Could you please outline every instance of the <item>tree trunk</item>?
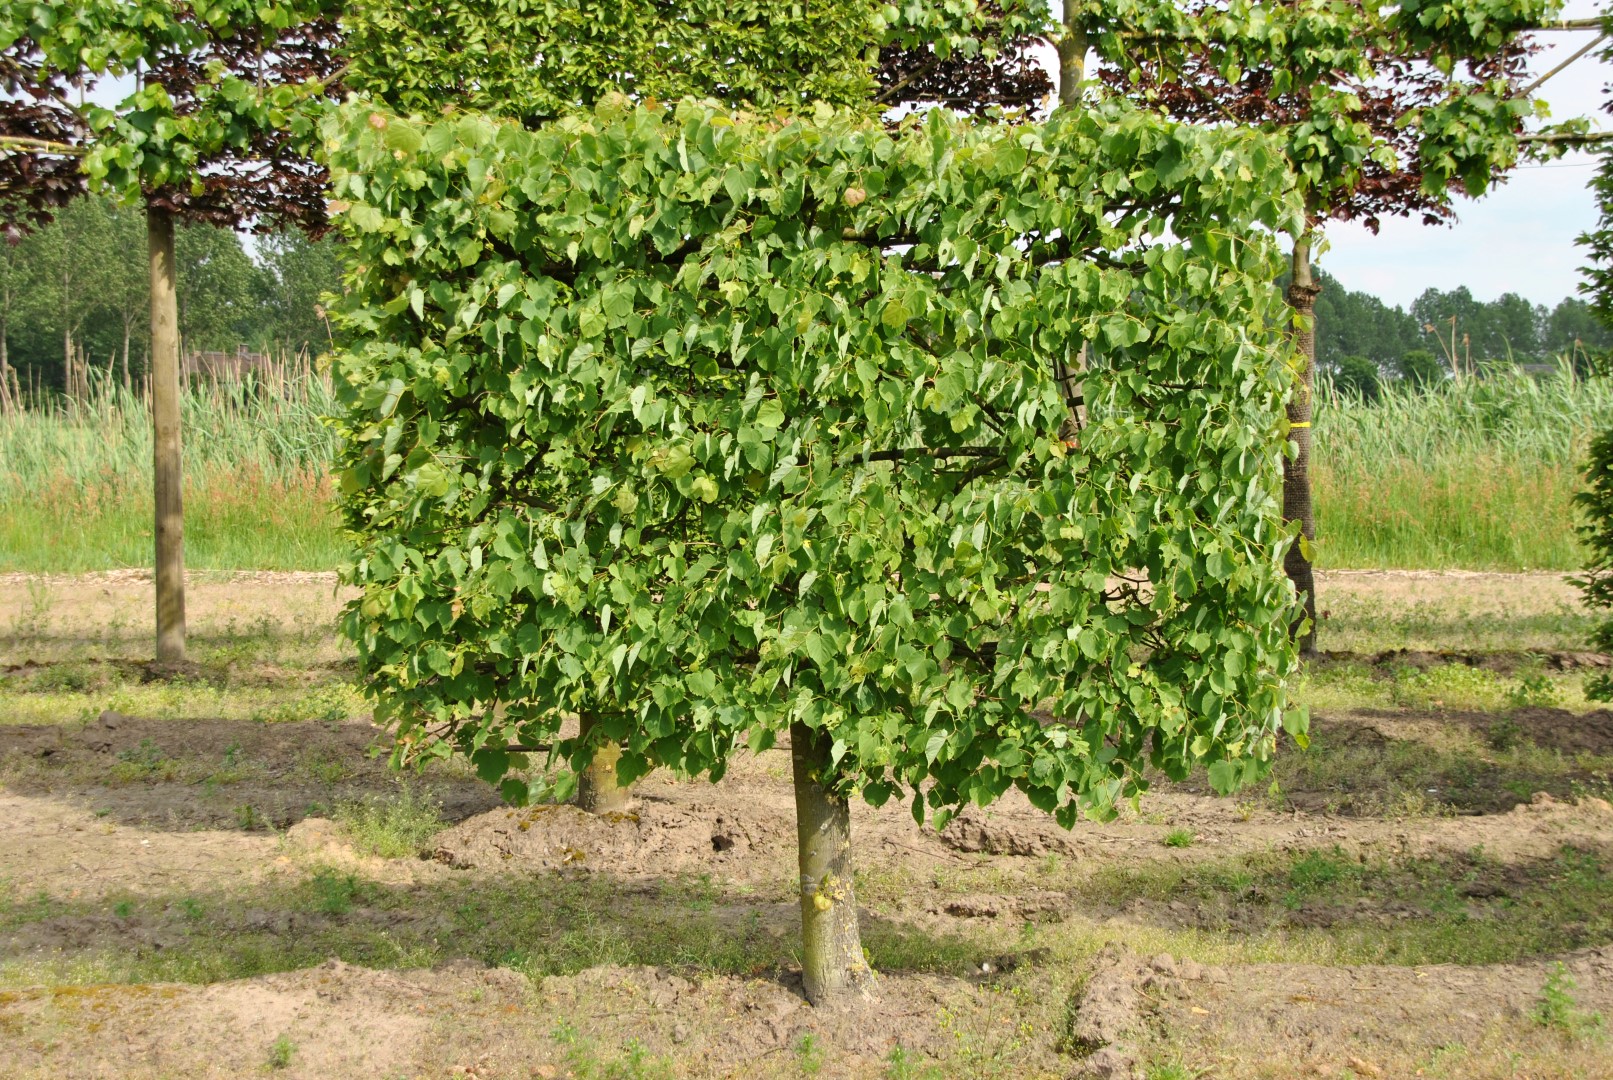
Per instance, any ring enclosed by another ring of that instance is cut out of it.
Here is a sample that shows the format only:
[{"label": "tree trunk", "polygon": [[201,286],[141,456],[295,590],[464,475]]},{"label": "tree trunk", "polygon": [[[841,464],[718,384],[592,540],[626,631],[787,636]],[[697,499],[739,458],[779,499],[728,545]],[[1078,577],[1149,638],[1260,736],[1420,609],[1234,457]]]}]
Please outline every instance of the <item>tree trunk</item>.
[{"label": "tree trunk", "polygon": [[[594,814],[625,811],[631,805],[631,786],[618,783],[616,768],[621,752],[620,746],[613,742],[605,742],[596,749],[590,765],[579,774],[576,801],[579,808]],[[583,716],[580,722],[580,738],[586,739],[595,724],[591,717]]]},{"label": "tree trunk", "polygon": [[853,885],[848,802],[831,791],[826,779],[832,768],[828,736],[798,722],[791,725],[792,758],[797,822],[803,940],[802,962],[806,998],[816,1006],[855,990],[867,997],[873,980],[861,946],[859,921]]},{"label": "tree trunk", "polygon": [[[1089,46],[1089,37],[1084,23],[1079,20],[1083,13],[1074,2],[1065,5],[1065,32],[1058,45],[1059,67],[1059,106],[1074,107],[1080,103],[1084,87],[1086,54]],[[1087,367],[1087,344],[1083,340],[1071,364],[1061,358],[1054,361],[1054,373],[1065,398],[1068,414],[1061,426],[1059,437],[1067,443],[1077,440],[1086,420],[1083,374]]]},{"label": "tree trunk", "polygon": [[126,392],[130,387],[130,373],[129,368],[131,331],[129,318],[125,317],[123,321],[123,335],[121,359],[121,368],[122,382]]},{"label": "tree trunk", "polygon": [[154,441],[156,637],[156,660],[169,665],[185,660],[185,611],[183,562],[182,464],[181,458],[179,354],[174,225],[170,211],[150,205],[147,212],[150,278],[151,380]]},{"label": "tree trunk", "polygon": [[1065,6],[1065,31],[1057,47],[1060,64],[1059,71],[1059,105],[1071,106],[1079,102],[1085,78],[1085,60],[1089,45],[1089,38],[1084,24],[1078,21],[1083,12],[1077,4],[1068,2]]},{"label": "tree trunk", "polygon": [[1320,288],[1314,281],[1310,259],[1312,238],[1308,231],[1295,240],[1292,256],[1292,277],[1287,296],[1288,302],[1302,319],[1296,342],[1300,356],[1300,369],[1287,409],[1291,438],[1298,448],[1294,458],[1284,463],[1283,510],[1285,521],[1300,521],[1302,542],[1296,539],[1285,557],[1285,571],[1304,603],[1304,616],[1293,623],[1291,632],[1302,654],[1313,654],[1316,649],[1316,610],[1313,568],[1308,547],[1314,541],[1315,527],[1309,471],[1311,455],[1315,354],[1314,307]]},{"label": "tree trunk", "polygon": [[20,401],[13,401],[12,384],[9,362],[8,337],[8,320],[0,316],[0,410],[9,414],[14,408],[20,409]]}]

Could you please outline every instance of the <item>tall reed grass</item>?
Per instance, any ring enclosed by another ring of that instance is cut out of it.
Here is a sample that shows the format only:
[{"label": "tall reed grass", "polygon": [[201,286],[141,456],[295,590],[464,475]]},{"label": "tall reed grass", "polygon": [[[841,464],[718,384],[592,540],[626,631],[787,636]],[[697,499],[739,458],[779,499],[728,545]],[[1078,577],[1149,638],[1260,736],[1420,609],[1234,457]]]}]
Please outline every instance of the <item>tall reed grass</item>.
[{"label": "tall reed grass", "polygon": [[[1318,398],[1314,468],[1320,566],[1365,567],[1573,570],[1582,565],[1570,497],[1581,486],[1578,471],[1590,432],[1613,425],[1613,379],[1576,380],[1568,372],[1539,379],[1508,372],[1422,390],[1392,384],[1375,404],[1323,391]],[[196,384],[184,398],[187,565],[207,569],[330,569],[343,555],[328,471],[335,440],[321,420],[332,404],[329,382],[305,366],[290,365],[248,383]],[[60,400],[0,417],[0,570],[64,572],[149,565],[152,555],[150,422],[143,396],[103,379],[81,400]]]},{"label": "tall reed grass", "polygon": [[1567,367],[1538,379],[1511,369],[1424,389],[1392,383],[1378,402],[1366,403],[1347,395],[1320,393],[1316,412],[1314,466],[1319,566],[1362,567],[1573,570],[1583,566],[1571,496],[1582,486],[1580,472],[1591,433],[1613,426],[1613,378],[1581,379]]},{"label": "tall reed grass", "polygon": [[[331,409],[330,382],[306,365],[290,361],[238,382],[197,383],[182,396],[187,566],[199,569],[316,569],[333,567],[342,555],[328,469],[335,437],[319,418]],[[0,417],[0,570],[75,571],[150,565],[153,555],[152,488],[152,430],[145,396],[109,378],[100,378],[81,397],[53,399]]]}]

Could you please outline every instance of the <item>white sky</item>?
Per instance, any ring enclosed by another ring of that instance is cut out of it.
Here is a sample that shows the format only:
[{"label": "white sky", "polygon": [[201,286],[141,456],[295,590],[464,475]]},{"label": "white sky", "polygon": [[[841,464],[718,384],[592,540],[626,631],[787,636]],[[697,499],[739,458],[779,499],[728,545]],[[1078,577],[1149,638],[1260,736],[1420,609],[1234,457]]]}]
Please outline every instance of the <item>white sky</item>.
[{"label": "white sky", "polygon": [[[1505,184],[1478,200],[1460,200],[1456,225],[1429,227],[1405,219],[1386,219],[1377,237],[1357,224],[1332,224],[1326,231],[1331,248],[1318,262],[1348,288],[1372,293],[1392,304],[1407,306],[1428,286],[1448,290],[1465,284],[1482,301],[1510,291],[1547,306],[1576,293],[1584,253],[1575,243],[1576,236],[1594,226],[1598,214],[1588,185],[1595,172],[1592,155],[1576,151],[1548,165],[1519,167]],[[1589,115],[1595,127],[1607,127],[1610,119],[1598,111],[1613,74],[1592,52],[1546,83],[1538,93],[1551,104],[1554,121]],[[1595,36],[1594,32],[1539,34],[1551,48],[1534,59],[1534,69],[1542,74]],[[1598,14],[1595,0],[1568,0],[1562,18],[1589,18]]]}]

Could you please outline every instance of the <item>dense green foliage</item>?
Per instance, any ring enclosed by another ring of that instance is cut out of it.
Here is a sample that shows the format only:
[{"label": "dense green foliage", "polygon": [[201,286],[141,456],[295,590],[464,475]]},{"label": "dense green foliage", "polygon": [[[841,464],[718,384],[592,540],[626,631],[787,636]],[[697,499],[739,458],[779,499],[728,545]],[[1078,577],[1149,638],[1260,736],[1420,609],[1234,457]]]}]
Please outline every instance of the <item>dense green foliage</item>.
[{"label": "dense green foliage", "polygon": [[588,107],[610,92],[664,100],[689,94],[764,107],[782,104],[798,108],[818,100],[854,106],[871,102],[873,82],[866,52],[878,42],[873,27],[881,7],[872,0],[831,0],[811,5],[705,0],[669,6],[656,0],[617,1],[486,0],[444,5],[401,5],[385,0],[360,0],[350,5],[348,49],[353,64],[346,83],[401,112],[436,115],[445,105],[515,118],[531,127],[571,110]]},{"label": "dense green foliage", "polygon": [[[357,345],[338,365],[345,431],[341,484],[364,596],[347,617],[378,712],[421,754],[467,751],[491,780],[509,767],[505,744],[544,742],[568,712],[594,716],[600,735],[624,743],[624,778],[658,763],[719,776],[735,744],[763,745],[794,719],[832,733],[839,783],[879,802],[906,788],[939,809],[1018,787],[1068,823],[1082,803],[1108,813],[1149,761],[1177,776],[1202,763],[1222,791],[1260,772],[1283,722],[1302,733],[1304,718],[1284,709],[1289,604],[1275,502],[1286,369],[1270,241],[1245,223],[1294,224],[1281,160],[1258,136],[1184,128],[1138,112],[1061,113],[1041,127],[972,126],[935,113],[894,136],[826,110],[810,122],[759,123],[686,103],[674,113],[607,102],[597,113],[528,132],[472,116],[425,126],[352,106],[326,127],[340,219],[358,268],[344,320]],[[1074,447],[1057,438],[1066,409],[1052,367],[1085,337],[1095,345],[1086,387],[1093,420]]]},{"label": "dense green foliage", "polygon": [[[530,128],[618,92],[639,101],[694,97],[754,108],[799,110],[820,102],[877,114],[876,74],[885,55],[916,49],[936,61],[924,70],[947,70],[941,62],[994,56],[1001,45],[1049,30],[1046,0],[912,2],[896,5],[870,0],[821,0],[812,4],[777,0],[692,0],[672,5],[654,0],[478,0],[442,5],[402,5],[381,0],[353,0],[345,6],[346,51],[351,61],[344,84],[399,112],[435,116],[445,108],[510,117]],[[957,69],[953,74],[982,81],[950,89],[955,107],[972,108],[992,99],[985,71]],[[885,103],[901,99],[899,88],[889,87]]]}]

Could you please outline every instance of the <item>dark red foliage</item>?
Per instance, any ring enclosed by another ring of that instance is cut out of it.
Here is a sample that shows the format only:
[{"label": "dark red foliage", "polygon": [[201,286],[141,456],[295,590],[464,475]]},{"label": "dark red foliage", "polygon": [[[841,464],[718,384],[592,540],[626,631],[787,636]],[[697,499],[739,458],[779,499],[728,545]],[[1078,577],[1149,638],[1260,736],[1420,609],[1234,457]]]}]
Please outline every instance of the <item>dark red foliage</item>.
[{"label": "dark red foliage", "polygon": [[[1370,57],[1381,78],[1367,85],[1341,77],[1335,88],[1355,93],[1362,103],[1361,117],[1395,150],[1400,167],[1390,169],[1370,160],[1363,164],[1355,186],[1330,190],[1329,204],[1312,208],[1319,216],[1359,222],[1376,233],[1384,216],[1420,216],[1425,224],[1438,224],[1455,216],[1448,200],[1429,197],[1422,189],[1416,129],[1399,121],[1411,110],[1437,102],[1446,95],[1449,79],[1424,58],[1393,56],[1372,49]],[[1138,63],[1139,82],[1133,82],[1127,72],[1106,65],[1098,74],[1111,88],[1129,95],[1148,93],[1172,116],[1192,122],[1232,121],[1254,125],[1289,125],[1301,123],[1308,114],[1310,87],[1297,87],[1286,93],[1274,95],[1271,72],[1264,70],[1247,71],[1235,85],[1222,78],[1208,52],[1191,53],[1173,76],[1145,58]],[[1525,63],[1538,47],[1521,42],[1498,55],[1468,66],[1465,75],[1474,79],[1508,78],[1517,86],[1525,75]]]},{"label": "dark red foliage", "polygon": [[993,106],[1027,110],[1042,104],[1054,88],[1046,71],[1029,53],[1038,41],[1026,37],[1008,43],[993,59],[953,57],[942,61],[929,49],[883,50],[877,78],[880,101],[893,106],[906,103],[939,105],[978,114]]},{"label": "dark red foliage", "polygon": [[[327,173],[300,150],[288,131],[259,131],[243,151],[231,151],[208,158],[201,169],[200,192],[176,184],[145,192],[149,204],[168,208],[186,220],[264,232],[292,226],[317,236],[327,228],[324,193]],[[270,86],[326,79],[339,73],[340,28],[333,18],[296,26],[266,41],[256,33],[243,33],[227,39],[210,34],[205,51],[174,52],[156,58],[140,77],[163,84],[181,116],[199,108],[196,91],[206,80],[206,65],[220,61],[230,73]],[[60,75],[40,80],[38,59],[27,38],[0,52],[0,77],[8,100],[0,103],[0,135],[35,138],[82,146],[90,136],[78,115],[79,88]],[[38,151],[0,153],[0,222],[9,233],[43,224],[59,208],[87,189],[75,157]]]}]

